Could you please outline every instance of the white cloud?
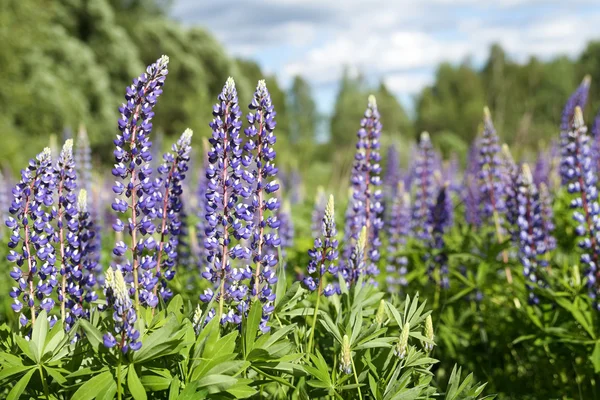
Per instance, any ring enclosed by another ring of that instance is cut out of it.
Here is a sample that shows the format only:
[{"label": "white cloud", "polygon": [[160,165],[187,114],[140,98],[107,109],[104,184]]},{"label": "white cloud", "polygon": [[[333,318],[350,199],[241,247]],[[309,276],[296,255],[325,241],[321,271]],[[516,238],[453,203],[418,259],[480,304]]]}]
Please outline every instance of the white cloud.
[{"label": "white cloud", "polygon": [[187,22],[205,25],[234,53],[259,59],[265,67],[277,73],[286,84],[293,75],[300,74],[319,87],[332,87],[346,65],[358,69],[372,79],[383,79],[397,93],[402,96],[416,92],[433,80],[433,73],[440,62],[447,61],[457,64],[469,56],[477,63],[483,62],[488,54],[490,43],[500,43],[510,56],[519,61],[525,61],[532,55],[547,58],[562,54],[573,56],[579,53],[590,39],[599,38],[600,8],[596,0],[502,0],[484,3],[478,0],[374,0],[369,2],[358,0],[331,1],[323,0],[268,0],[248,2],[241,0],[223,0],[218,3],[189,0],[176,0],[174,15]]}]

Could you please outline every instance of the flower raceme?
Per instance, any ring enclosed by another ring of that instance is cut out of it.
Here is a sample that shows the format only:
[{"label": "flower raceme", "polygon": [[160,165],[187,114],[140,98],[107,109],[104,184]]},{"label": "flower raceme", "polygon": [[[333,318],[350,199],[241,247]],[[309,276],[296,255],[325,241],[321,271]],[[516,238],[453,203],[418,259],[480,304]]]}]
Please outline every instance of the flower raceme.
[{"label": "flower raceme", "polygon": [[[379,236],[383,226],[383,193],[381,189],[380,138],[382,127],[375,97],[369,95],[367,108],[361,121],[361,127],[357,133],[358,139],[351,176],[352,196],[346,221],[346,233],[342,267],[348,286],[354,285],[359,277],[354,273],[359,272],[371,278],[379,274],[378,262],[380,257],[379,249],[381,242]],[[368,244],[365,248],[365,260],[354,260],[365,266],[358,269],[354,268],[349,260],[355,247],[362,229],[366,229]]]},{"label": "flower raceme", "polygon": [[123,257],[129,248],[133,257],[126,257],[123,263],[115,266],[126,274],[126,280],[133,283],[134,305],[138,310],[140,303],[154,308],[158,303],[158,297],[152,292],[158,280],[154,275],[156,263],[152,256],[144,254],[146,250],[153,251],[157,245],[152,235],[156,229],[154,221],[158,213],[158,206],[155,201],[156,181],[151,179],[152,171],[150,164],[152,157],[150,136],[154,114],[153,108],[157,103],[168,72],[168,57],[163,56],[154,63],[147,67],[146,72],[136,78],[126,91],[125,102],[119,109],[121,116],[118,122],[119,133],[114,141],[116,147],[114,151],[115,163],[112,174],[119,179],[112,188],[117,197],[112,204],[113,210],[120,214],[131,212],[131,216],[127,221],[127,226],[118,218],[112,227],[116,232],[128,231],[131,240],[129,246],[122,241],[116,243],[113,252],[117,257]]}]

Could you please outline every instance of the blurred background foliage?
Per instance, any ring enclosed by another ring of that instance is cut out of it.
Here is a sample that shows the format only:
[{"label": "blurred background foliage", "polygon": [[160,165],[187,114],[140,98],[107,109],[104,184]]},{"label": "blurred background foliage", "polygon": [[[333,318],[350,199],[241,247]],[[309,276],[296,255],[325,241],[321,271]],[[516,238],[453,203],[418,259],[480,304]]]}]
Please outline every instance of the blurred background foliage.
[{"label": "blurred background foliage", "polygon": [[[455,152],[461,160],[478,130],[483,105],[490,105],[500,136],[526,161],[557,136],[557,127],[563,102],[586,74],[592,74],[592,94],[600,90],[600,42],[591,42],[577,59],[562,57],[547,61],[532,58],[523,64],[511,60],[499,46],[493,45],[483,68],[475,68],[468,59],[459,65],[442,64],[438,67],[434,83],[415,96],[415,111],[409,115],[383,82],[369,87],[365,78],[345,72],[340,78],[339,90],[331,116],[319,115],[309,83],[301,77],[295,77],[288,91],[281,87],[276,77],[266,74],[254,61],[232,58],[225,47],[201,27],[186,27],[168,17],[169,0],[73,0],[51,1],[27,0],[0,0],[0,130],[4,139],[0,151],[3,168],[16,171],[54,135],[59,137],[82,124],[88,129],[97,162],[110,163],[113,136],[116,131],[117,109],[123,98],[124,88],[139,71],[162,54],[170,55],[170,76],[155,119],[155,130],[172,139],[188,126],[195,131],[196,149],[201,149],[201,139],[208,136],[211,106],[228,75],[235,77],[242,106],[248,103],[258,79],[266,78],[278,115],[279,163],[283,171],[299,170],[303,174],[305,191],[311,199],[318,184],[344,190],[354,149],[355,133],[370,92],[377,96],[384,126],[382,148],[396,142],[403,157],[402,164],[406,166],[414,138],[423,130],[429,131],[434,142],[448,159]],[[592,96],[593,101],[588,110],[587,121],[600,107],[600,96]]]}]

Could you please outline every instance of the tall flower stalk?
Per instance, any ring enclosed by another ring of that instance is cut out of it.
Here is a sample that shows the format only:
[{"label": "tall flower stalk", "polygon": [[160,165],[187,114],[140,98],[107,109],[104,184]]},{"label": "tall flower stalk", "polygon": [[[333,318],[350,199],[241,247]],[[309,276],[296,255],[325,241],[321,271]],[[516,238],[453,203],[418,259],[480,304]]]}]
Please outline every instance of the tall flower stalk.
[{"label": "tall flower stalk", "polygon": [[[49,314],[55,304],[52,294],[54,289],[57,285],[56,255],[52,240],[54,236],[54,229],[51,223],[53,218],[50,208],[54,202],[55,177],[52,165],[51,152],[48,147],[29,162],[29,166],[21,172],[21,180],[13,190],[13,198],[9,211],[11,215],[6,221],[7,227],[12,230],[8,245],[10,249],[7,259],[15,265],[9,275],[18,283],[10,292],[10,296],[15,300],[12,306],[13,311],[20,313],[19,322],[23,327],[30,321],[34,323],[40,307]],[[52,325],[56,321],[55,317],[49,321]],[[30,319],[25,314],[25,309],[30,313]],[[27,267],[26,271],[21,270],[25,263]]]},{"label": "tall flower stalk", "polygon": [[[160,236],[156,254],[156,276],[159,280],[161,297],[167,302],[172,296],[172,292],[167,286],[167,282],[173,279],[175,272],[175,264],[178,259],[179,246],[184,229],[182,193],[183,195],[182,182],[186,176],[190,159],[192,130],[186,129],[172,148],[172,152],[163,155],[163,163],[157,168],[160,177],[161,190],[156,191],[156,200],[160,206],[159,222],[160,226],[158,232]],[[153,291],[157,295],[159,285],[155,285]]]},{"label": "tall flower stalk", "polygon": [[422,132],[420,139],[418,149],[411,172],[412,178],[412,185],[415,191],[412,209],[412,224],[413,234],[419,239],[426,241],[430,240],[432,227],[429,223],[429,210],[434,206],[437,184],[434,176],[436,161],[436,157],[428,132]]},{"label": "tall flower stalk", "polygon": [[545,242],[545,235],[538,192],[533,180],[532,174],[527,164],[524,164],[517,180],[517,190],[518,216],[517,223],[519,243],[519,258],[523,266],[523,274],[528,282],[526,285],[529,290],[529,304],[538,304],[539,300],[533,291],[534,286],[543,284],[540,272],[540,268],[547,266],[547,263],[543,257],[547,250]]},{"label": "tall flower stalk", "polygon": [[[124,214],[130,211],[131,215],[126,226],[119,218],[112,227],[117,231],[127,230],[131,238],[129,247],[132,254],[132,259],[127,258],[123,265],[116,266],[132,276],[136,311],[140,307],[140,296],[145,305],[156,306],[157,298],[152,292],[153,285],[152,257],[143,255],[145,249],[153,250],[156,244],[152,236],[144,240],[144,236],[153,234],[155,230],[153,219],[157,216],[154,201],[154,182],[151,178],[152,170],[149,164],[152,158],[150,135],[152,128],[153,109],[156,105],[158,97],[162,94],[162,90],[168,71],[168,56],[163,56],[154,63],[127,88],[125,102],[119,109],[121,116],[118,122],[119,134],[114,142],[116,146],[114,153],[116,163],[112,171],[113,175],[120,179],[112,188],[117,197],[111,206],[116,212]],[[128,251],[128,246],[123,242],[117,242],[113,252],[118,257],[122,257]],[[140,289],[140,268],[144,270],[143,277],[146,282]]]},{"label": "tall flower stalk", "polygon": [[96,281],[96,276],[99,272],[96,254],[99,250],[96,246],[96,241],[95,237],[96,231],[88,209],[87,198],[87,193],[86,189],[81,189],[77,197],[76,210],[76,215],[69,214],[67,225],[69,232],[66,239],[65,254],[68,258],[66,269],[67,276],[66,297],[66,314],[65,321],[67,330],[71,328],[78,318],[89,318],[90,306],[98,297],[95,291]]},{"label": "tall flower stalk", "polygon": [[[344,254],[344,267],[357,243],[361,229],[365,228],[368,241],[364,250],[364,260],[358,261],[365,268],[360,268],[360,272],[371,277],[378,275],[379,271],[378,264],[380,256],[379,249],[381,242],[379,234],[383,226],[383,193],[381,189],[380,138],[382,127],[375,97],[369,95],[367,108],[360,123],[361,127],[357,133],[358,140],[354,160],[351,179],[352,191],[351,208],[346,220],[347,227],[346,232]],[[348,269],[345,274],[351,280],[346,280],[349,286],[353,285],[358,277],[354,274],[357,270]]]},{"label": "tall flower stalk", "polygon": [[248,158],[255,165],[251,172],[253,183],[252,197],[250,209],[255,218],[250,243],[253,256],[254,269],[251,284],[251,294],[255,300],[260,300],[263,304],[263,314],[260,327],[263,332],[270,330],[267,324],[270,315],[274,309],[275,292],[271,288],[278,281],[275,271],[278,261],[276,255],[267,249],[272,248],[278,248],[280,244],[280,239],[277,234],[280,223],[277,217],[277,211],[280,207],[279,199],[273,194],[279,189],[279,185],[275,179],[278,171],[274,164],[276,153],[273,147],[276,141],[274,130],[276,125],[274,108],[265,81],[261,79],[258,83],[252,102],[249,106],[251,111],[247,116],[249,127],[244,131],[248,139],[244,147]]},{"label": "tall flower stalk", "polygon": [[250,257],[250,251],[240,241],[249,239],[251,226],[254,216],[246,205],[239,201],[240,197],[246,198],[250,197],[249,185],[254,182],[253,176],[246,173],[245,168],[250,162],[242,159],[242,153],[240,131],[242,123],[236,87],[233,78],[228,78],[213,108],[213,120],[210,124],[212,135],[209,141],[211,147],[208,153],[208,166],[206,170],[207,185],[205,193],[205,217],[206,223],[204,244],[207,256],[202,276],[214,284],[216,292],[208,288],[200,297],[201,301],[208,302],[215,298],[219,305],[217,316],[222,324],[228,322],[236,324],[241,323],[241,316],[248,310],[247,297],[248,288],[244,281],[251,278],[252,272],[250,267],[233,268],[231,263],[237,259],[244,260]]},{"label": "tall flower stalk", "polygon": [[305,287],[312,291],[317,291],[317,301],[313,317],[312,327],[307,350],[310,354],[312,347],[316,323],[321,297],[324,294],[327,298],[337,292],[335,286],[331,283],[324,287],[325,282],[324,278],[327,272],[335,278],[338,272],[338,267],[336,264],[338,257],[338,242],[336,238],[337,232],[335,221],[334,202],[334,196],[330,195],[322,222],[322,238],[315,239],[313,249],[309,250],[310,261],[307,270],[308,274],[303,281]]},{"label": "tall flower stalk", "polygon": [[453,213],[453,208],[450,195],[448,190],[449,184],[445,183],[438,193],[434,206],[431,208],[429,216],[429,224],[432,228],[430,248],[433,254],[429,255],[428,274],[431,280],[444,290],[450,287],[449,277],[448,257],[445,245],[444,235],[447,229],[452,225]]},{"label": "tall flower stalk", "polygon": [[562,138],[561,145],[561,173],[562,181],[566,186],[568,191],[573,197],[569,206],[574,210],[573,217],[577,224],[576,232],[580,239],[578,243],[583,252],[580,257],[580,261],[584,268],[591,297],[596,299],[598,295],[598,279],[600,275],[597,265],[600,260],[600,250],[598,242],[598,234],[600,230],[600,220],[598,216],[600,209],[598,202],[597,179],[597,174],[592,165],[591,158],[590,137],[584,122],[581,108],[577,106],[574,111],[571,128]]},{"label": "tall flower stalk", "polygon": [[69,272],[68,260],[72,255],[66,254],[67,247],[70,247],[67,242],[67,231],[76,230],[71,226],[71,222],[77,214],[77,207],[76,203],[77,199],[75,191],[77,187],[77,179],[75,171],[75,164],[73,156],[73,139],[68,139],[65,143],[55,166],[55,170],[58,198],[57,210],[53,212],[54,218],[57,222],[58,231],[55,238],[59,245],[60,253],[60,271],[62,278],[58,298],[60,302],[61,316],[61,321],[65,322],[67,296],[66,289]]},{"label": "tall flower stalk", "polygon": [[[506,209],[505,199],[504,178],[505,169],[501,159],[499,140],[491,116],[489,109],[484,107],[483,130],[479,140],[479,174],[480,196],[480,219],[484,222],[491,222],[494,226],[498,243],[504,242],[504,232],[503,228]],[[507,264],[505,267],[506,278],[509,283],[512,283],[512,274]],[[505,265],[508,263],[508,252],[502,251],[502,259]]]},{"label": "tall flower stalk", "polygon": [[391,205],[390,216],[388,224],[388,243],[387,254],[388,252],[386,271],[387,273],[386,280],[388,292],[393,293],[398,293],[401,286],[406,286],[407,282],[405,276],[407,271],[408,261],[408,256],[397,254],[405,249],[407,239],[410,233],[411,217],[411,213],[410,194],[405,190],[403,182],[400,182],[397,189],[395,190],[396,194]]}]

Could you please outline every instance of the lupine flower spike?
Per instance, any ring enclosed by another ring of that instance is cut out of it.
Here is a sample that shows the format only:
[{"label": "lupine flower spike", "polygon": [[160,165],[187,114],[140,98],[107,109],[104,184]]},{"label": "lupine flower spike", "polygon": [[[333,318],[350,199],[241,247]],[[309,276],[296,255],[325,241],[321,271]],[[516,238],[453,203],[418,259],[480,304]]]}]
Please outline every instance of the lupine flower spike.
[{"label": "lupine flower spike", "polygon": [[279,189],[279,185],[275,179],[278,171],[274,164],[276,154],[273,147],[276,141],[274,130],[276,125],[274,108],[264,80],[260,80],[252,101],[249,107],[252,112],[246,116],[250,125],[244,132],[248,138],[244,148],[247,154],[247,160],[254,163],[254,169],[251,174],[254,185],[250,210],[255,219],[251,236],[251,249],[253,254],[254,270],[251,285],[252,296],[263,303],[263,315],[260,328],[264,333],[270,329],[267,325],[268,319],[274,308],[275,293],[271,287],[278,281],[275,271],[278,261],[276,255],[268,248],[278,248],[281,242],[276,232],[280,225],[276,212],[280,207],[279,200],[273,194]]},{"label": "lupine flower spike", "polygon": [[[425,338],[426,338],[430,341],[433,342],[435,337],[434,332],[431,314],[430,314],[426,316],[424,331],[423,333]],[[423,346],[426,352],[430,352],[434,349],[434,344],[429,342],[425,342]]]},{"label": "lupine flower spike", "polygon": [[517,224],[519,235],[519,257],[523,266],[523,273],[528,282],[527,287],[529,290],[529,304],[538,304],[539,300],[532,290],[537,285],[543,285],[544,283],[541,278],[540,269],[547,266],[547,262],[542,258],[547,250],[545,245],[544,230],[538,191],[533,182],[533,178],[528,164],[524,164],[520,175],[517,181],[517,186],[518,190],[517,194],[518,212]]},{"label": "lupine flower spike", "polygon": [[396,356],[400,359],[404,359],[406,357],[408,349],[408,342],[410,331],[410,325],[407,321],[403,327],[399,336],[398,341],[393,351]]},{"label": "lupine flower spike", "polygon": [[[600,207],[598,203],[597,176],[591,161],[590,139],[584,122],[581,107],[575,107],[571,129],[563,136],[561,152],[561,173],[562,181],[567,187],[568,192],[573,196],[569,206],[574,210],[573,218],[578,225],[575,231],[580,238],[578,244],[583,252],[580,257],[580,262],[584,267],[591,298],[597,299],[599,293],[598,288],[598,263],[600,259],[600,251],[598,241],[598,234],[600,230],[600,218],[598,218]],[[600,304],[596,301],[596,306],[600,311]]]},{"label": "lupine flower spike", "polygon": [[67,299],[66,286],[69,279],[68,274],[70,267],[68,266],[69,258],[78,256],[79,250],[67,244],[67,230],[69,231],[70,241],[76,241],[77,229],[77,221],[76,216],[77,212],[76,197],[77,180],[75,170],[75,165],[73,155],[73,140],[68,138],[63,147],[54,170],[57,187],[58,199],[57,209],[53,211],[53,216],[57,223],[58,231],[55,235],[55,241],[58,242],[60,251],[60,272],[62,277],[61,284],[58,294],[58,299],[61,304],[61,321],[65,322],[66,314],[66,305]]},{"label": "lupine flower spike", "polygon": [[251,194],[248,185],[254,182],[253,176],[247,173],[243,168],[249,165],[249,161],[242,161],[242,153],[240,131],[242,125],[237,93],[234,80],[230,77],[226,82],[216,104],[213,107],[213,120],[210,124],[212,135],[209,141],[211,146],[208,155],[207,180],[205,214],[206,226],[204,243],[207,256],[207,264],[202,273],[203,277],[213,283],[217,291],[216,295],[212,289],[208,289],[199,297],[202,302],[210,302],[215,296],[219,305],[218,316],[222,324],[229,323],[240,324],[242,315],[248,310],[247,301],[248,286],[243,282],[250,279],[252,275],[251,267],[233,268],[231,264],[236,259],[244,260],[250,258],[250,250],[239,242],[250,237],[250,230],[254,215],[249,211],[248,206],[238,201],[240,197],[248,198]]},{"label": "lupine flower spike", "polygon": [[139,341],[140,333],[134,326],[137,319],[137,315],[132,303],[127,286],[122,273],[120,269],[114,270],[110,266],[106,273],[105,287],[108,305],[113,308],[114,331],[115,335],[109,332],[103,336],[103,343],[108,349],[116,346],[125,354],[129,349],[136,351],[140,349],[143,344]]},{"label": "lupine flower spike", "polygon": [[[368,241],[365,250],[364,268],[360,268],[361,272],[370,277],[378,275],[379,271],[377,264],[380,257],[379,248],[381,244],[379,234],[383,226],[383,193],[381,189],[380,142],[380,136],[382,127],[375,97],[369,95],[367,108],[361,121],[361,127],[357,134],[358,138],[351,179],[353,191],[351,202],[352,206],[346,222],[348,228],[346,232],[344,254],[342,267],[346,268],[348,259],[356,245],[361,229],[365,228]],[[345,275],[352,276],[347,282],[350,286],[355,282],[358,276],[353,276],[354,271],[346,271]]]},{"label": "lupine flower spike", "polygon": [[150,136],[154,114],[153,109],[162,90],[168,71],[168,57],[163,56],[153,64],[147,67],[146,72],[134,80],[132,85],[127,88],[126,101],[120,108],[121,117],[118,123],[120,133],[114,142],[116,146],[114,153],[116,163],[112,171],[113,175],[119,179],[113,187],[113,191],[117,196],[112,205],[113,210],[123,215],[131,210],[131,215],[126,225],[118,218],[112,228],[118,232],[126,230],[131,237],[129,246],[122,241],[116,243],[113,252],[116,257],[124,257],[127,250],[131,250],[132,258],[126,258],[123,264],[115,266],[127,274],[127,282],[133,281],[133,287],[136,311],[141,303],[153,307],[157,306],[158,298],[151,292],[157,280],[152,276],[155,263],[152,256],[146,254],[146,250],[153,251],[157,245],[152,236],[155,231],[154,219],[157,215],[157,208],[154,200],[155,182],[151,179],[152,169],[149,163],[152,158]]},{"label": "lupine flower spike", "polygon": [[408,258],[404,255],[397,254],[405,249],[406,241],[410,233],[411,217],[411,213],[410,194],[405,191],[403,182],[400,182],[396,191],[396,196],[391,207],[390,216],[388,224],[388,253],[386,271],[386,280],[388,292],[397,294],[401,286],[405,286],[407,283],[405,276],[407,272]]},{"label": "lupine flower spike", "polygon": [[[50,209],[54,201],[53,192],[55,188],[55,179],[50,148],[45,148],[43,152],[37,155],[35,159],[31,160],[28,167],[21,171],[21,180],[12,191],[13,198],[9,211],[11,215],[6,221],[6,225],[12,232],[7,246],[11,249],[7,257],[8,261],[16,264],[9,275],[18,283],[10,292],[10,296],[15,300],[12,306],[13,311],[20,313],[19,320],[21,326],[25,326],[30,321],[24,312],[28,312],[33,324],[40,307],[49,314],[55,303],[52,297],[52,292],[58,284],[55,265],[56,257],[52,240],[54,233]],[[56,317],[51,317],[50,322],[52,326],[56,320]],[[27,265],[27,270],[22,272],[23,263]]]},{"label": "lupine flower spike", "polygon": [[429,223],[432,228],[431,243],[430,245],[433,255],[429,261],[428,268],[428,272],[430,279],[444,289],[448,289],[450,284],[449,280],[448,257],[445,247],[444,233],[451,226],[453,209],[451,199],[448,190],[448,183],[445,183],[439,193],[435,204],[430,211]]},{"label": "lupine flower spike", "polygon": [[[182,184],[188,169],[188,163],[190,159],[192,130],[186,129],[179,139],[172,147],[172,153],[166,153],[163,157],[163,164],[158,167],[158,172],[161,177],[160,182],[162,190],[155,192],[155,201],[160,204],[159,227],[160,240],[157,247],[156,258],[156,276],[160,283],[160,296],[167,302],[172,296],[172,292],[167,286],[167,282],[173,279],[175,272],[175,265],[178,259],[179,244],[184,234],[182,216],[183,218]],[[157,285],[154,285],[154,295],[157,295]]]},{"label": "lupine flower spike", "polygon": [[411,173],[414,190],[414,200],[412,206],[412,222],[413,234],[419,239],[427,241],[431,236],[431,226],[429,223],[429,211],[434,204],[437,185],[434,177],[435,165],[435,153],[433,149],[429,134],[424,131],[421,135],[418,149]]}]

